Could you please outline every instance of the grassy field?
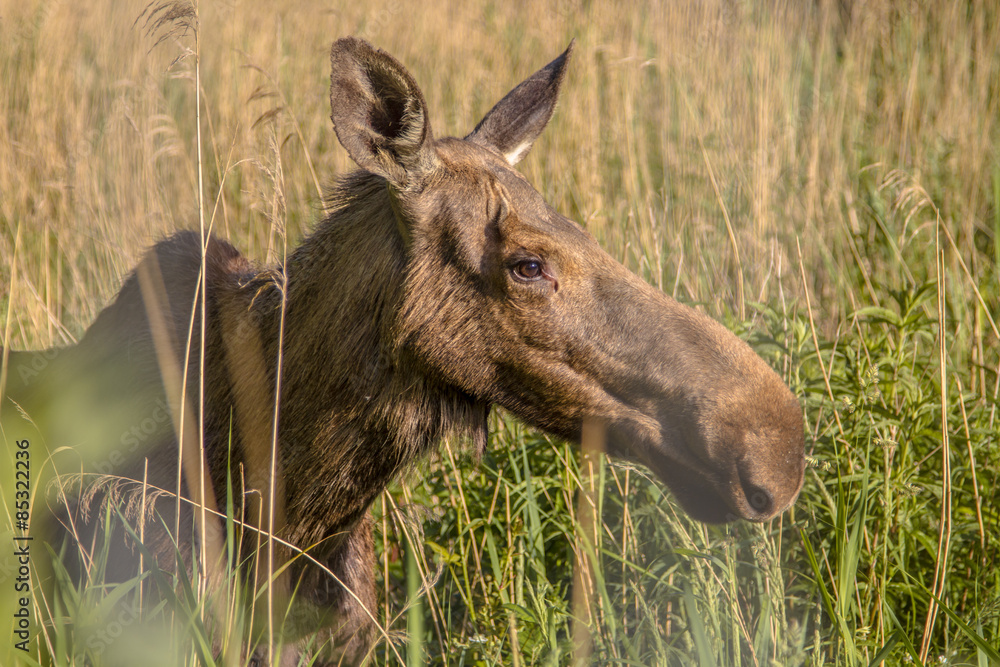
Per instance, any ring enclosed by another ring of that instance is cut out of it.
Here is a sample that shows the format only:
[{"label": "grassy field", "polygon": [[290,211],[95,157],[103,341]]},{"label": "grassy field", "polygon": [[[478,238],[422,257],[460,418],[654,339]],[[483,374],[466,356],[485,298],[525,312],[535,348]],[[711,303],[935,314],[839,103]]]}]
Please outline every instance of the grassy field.
[{"label": "grassy field", "polygon": [[[363,2],[202,2],[195,16],[161,24],[143,2],[0,0],[0,310],[4,347],[36,348],[73,343],[113,295],[145,247],[176,229],[198,228],[199,206],[208,226],[257,261],[277,261],[283,238],[294,245],[320,215],[323,184],[352,166],[330,127],[328,48],[339,35],[359,34],[398,57],[421,83],[437,135],[463,135],[510,87],[578,40],[560,105],[550,126],[519,168],[552,205],[590,229],[611,253],[651,283],[728,324],[777,368],[803,403],[809,460],[803,492],[794,509],[768,524],[707,527],[688,520],[645,470],[597,459],[496,413],[490,450],[478,467],[448,447],[390,490],[375,507],[384,639],[377,649],[376,664],[531,665],[1000,665],[1000,145],[1000,7],[995,3],[851,3],[653,2],[638,8],[578,0],[526,3],[444,1],[435,7],[399,0]],[[61,621],[37,630],[63,664],[110,664],[135,643],[116,637],[96,642],[82,627],[112,627],[100,615],[107,599],[133,592],[92,590],[66,596]],[[209,662],[193,641],[168,649],[142,635],[164,665]],[[213,603],[193,599],[188,632],[239,631],[212,617]],[[2,619],[13,613],[10,561],[0,559]],[[117,619],[122,638],[151,621]],[[0,657],[12,643],[2,621]]]}]

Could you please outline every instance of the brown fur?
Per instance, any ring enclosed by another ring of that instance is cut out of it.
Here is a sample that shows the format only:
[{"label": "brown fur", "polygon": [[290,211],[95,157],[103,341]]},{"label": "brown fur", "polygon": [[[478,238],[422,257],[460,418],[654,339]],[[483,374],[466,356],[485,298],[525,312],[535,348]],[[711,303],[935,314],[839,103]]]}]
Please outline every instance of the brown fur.
[{"label": "brown fur", "polygon": [[[376,609],[368,508],[393,477],[447,436],[468,439],[480,450],[486,446],[488,411],[496,403],[543,430],[577,441],[585,418],[606,423],[609,451],[652,467],[692,516],[707,521],[771,518],[792,503],[801,487],[804,463],[802,419],[798,403],[776,374],[743,343],[717,323],[651,288],[604,252],[589,233],[550,208],[514,168],[551,116],[571,49],[506,95],[466,139],[433,139],[425,102],[414,80],[398,62],[361,40],[339,40],[332,49],[331,110],[337,137],[363,170],[341,178],[330,198],[331,213],[281,267],[260,271],[223,240],[210,239],[205,255],[208,296],[204,346],[197,295],[202,251],[198,235],[183,232],[156,245],[75,347],[59,351],[41,373],[20,373],[30,353],[8,353],[8,394],[35,418],[51,448],[80,440],[80,422],[60,421],[61,414],[88,415],[86,439],[115,443],[156,404],[169,403],[171,414],[113,472],[169,490],[176,487],[181,382],[186,358],[185,448],[197,463],[200,350],[204,348],[204,438],[211,504],[224,500],[228,481],[245,492],[236,509],[249,525],[267,528],[272,421],[281,354],[275,501],[276,534],[326,565],[343,583],[296,559],[285,586],[300,585],[295,637],[324,627],[331,644],[319,661],[360,660],[374,636],[364,607]],[[164,496],[154,505],[168,526],[180,521],[182,553],[190,560],[195,516],[187,503],[176,517],[174,499]],[[148,522],[148,548],[169,565],[173,546]],[[197,466],[184,468],[182,493],[198,500]],[[80,535],[96,537],[79,505],[68,514]],[[123,577],[135,572],[135,554],[125,548],[116,555]],[[4,437],[24,429],[5,399]],[[244,553],[253,553],[260,536],[250,529],[243,536]]]}]

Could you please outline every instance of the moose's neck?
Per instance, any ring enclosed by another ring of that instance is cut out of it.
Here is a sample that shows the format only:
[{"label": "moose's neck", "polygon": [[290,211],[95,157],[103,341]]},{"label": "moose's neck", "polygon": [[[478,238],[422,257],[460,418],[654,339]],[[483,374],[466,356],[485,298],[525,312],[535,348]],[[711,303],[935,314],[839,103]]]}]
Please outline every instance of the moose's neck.
[{"label": "moose's neck", "polygon": [[[406,286],[406,252],[383,180],[367,174],[352,174],[342,183],[333,200],[334,211],[290,257],[287,268],[287,293],[281,361],[280,444],[289,524],[297,527],[293,540],[317,540],[353,524],[396,474],[444,436],[473,432],[478,446],[485,445],[486,406],[459,391],[427,377],[393,342],[394,317]],[[271,311],[269,326],[277,327],[280,303],[260,303]],[[277,342],[277,330],[264,338]],[[266,355],[277,359],[277,345]]]},{"label": "moose's neck", "polygon": [[283,352],[285,371],[282,375],[285,393],[295,400],[293,408],[298,409],[299,401],[306,400],[310,416],[319,414],[313,401],[324,402],[335,408],[371,394],[384,384],[384,375],[392,369],[392,351],[388,349],[391,320],[402,292],[406,268],[406,251],[397,231],[384,182],[367,174],[356,173],[349,176],[336,190],[331,201],[333,211],[289,258],[287,270],[287,301],[285,315]]}]

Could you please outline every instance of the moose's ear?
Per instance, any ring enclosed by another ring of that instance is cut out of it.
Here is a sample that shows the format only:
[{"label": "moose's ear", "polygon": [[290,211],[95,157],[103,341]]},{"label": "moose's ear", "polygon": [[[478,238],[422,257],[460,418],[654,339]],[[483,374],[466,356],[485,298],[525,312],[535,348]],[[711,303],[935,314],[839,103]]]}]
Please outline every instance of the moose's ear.
[{"label": "moose's ear", "polygon": [[517,86],[491,109],[465,139],[500,152],[510,165],[514,165],[524,157],[552,116],[568,61],[574,46],[575,39],[560,56]]},{"label": "moose's ear", "polygon": [[405,188],[421,181],[435,163],[430,126],[423,95],[410,73],[392,56],[360,39],[348,36],[335,42],[331,51],[331,116],[338,139],[356,163],[362,168],[385,178],[396,187]]}]

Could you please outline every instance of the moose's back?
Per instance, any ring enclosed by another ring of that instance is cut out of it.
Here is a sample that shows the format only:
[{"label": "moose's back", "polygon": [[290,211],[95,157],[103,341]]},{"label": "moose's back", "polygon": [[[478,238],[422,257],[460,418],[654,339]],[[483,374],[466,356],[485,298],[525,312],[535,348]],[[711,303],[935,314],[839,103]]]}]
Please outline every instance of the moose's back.
[{"label": "moose's back", "polygon": [[[186,475],[178,475],[178,432],[188,433],[187,449],[197,455],[200,445],[197,428],[202,376],[208,392],[226,391],[225,378],[211,376],[220,353],[217,306],[253,272],[248,262],[228,243],[212,238],[205,255],[208,295],[205,375],[201,375],[201,242],[198,234],[185,231],[155,245],[124,283],[114,302],[103,310],[76,345],[37,351],[9,351],[6,366],[7,380],[0,417],[6,442],[29,438],[40,462],[42,449],[49,456],[56,481],[46,492],[59,528],[68,532],[86,550],[92,549],[100,522],[93,519],[103,509],[135,521],[141,508],[147,511],[148,547],[160,557],[161,567],[171,568],[175,564],[173,540],[160,527],[176,526],[190,536],[191,502],[175,500],[179,482],[182,495],[193,498]],[[137,574],[137,554],[132,548],[111,549],[107,577],[109,581],[129,579]],[[118,525],[109,543],[113,546],[128,543],[123,529]],[[206,428],[206,448],[211,450],[224,440]],[[71,574],[88,559],[67,558]],[[191,541],[180,536],[176,545],[187,555]],[[181,382],[186,386],[185,398],[180,395]],[[180,414],[191,423],[181,426]],[[180,524],[175,512],[181,506]]]}]

